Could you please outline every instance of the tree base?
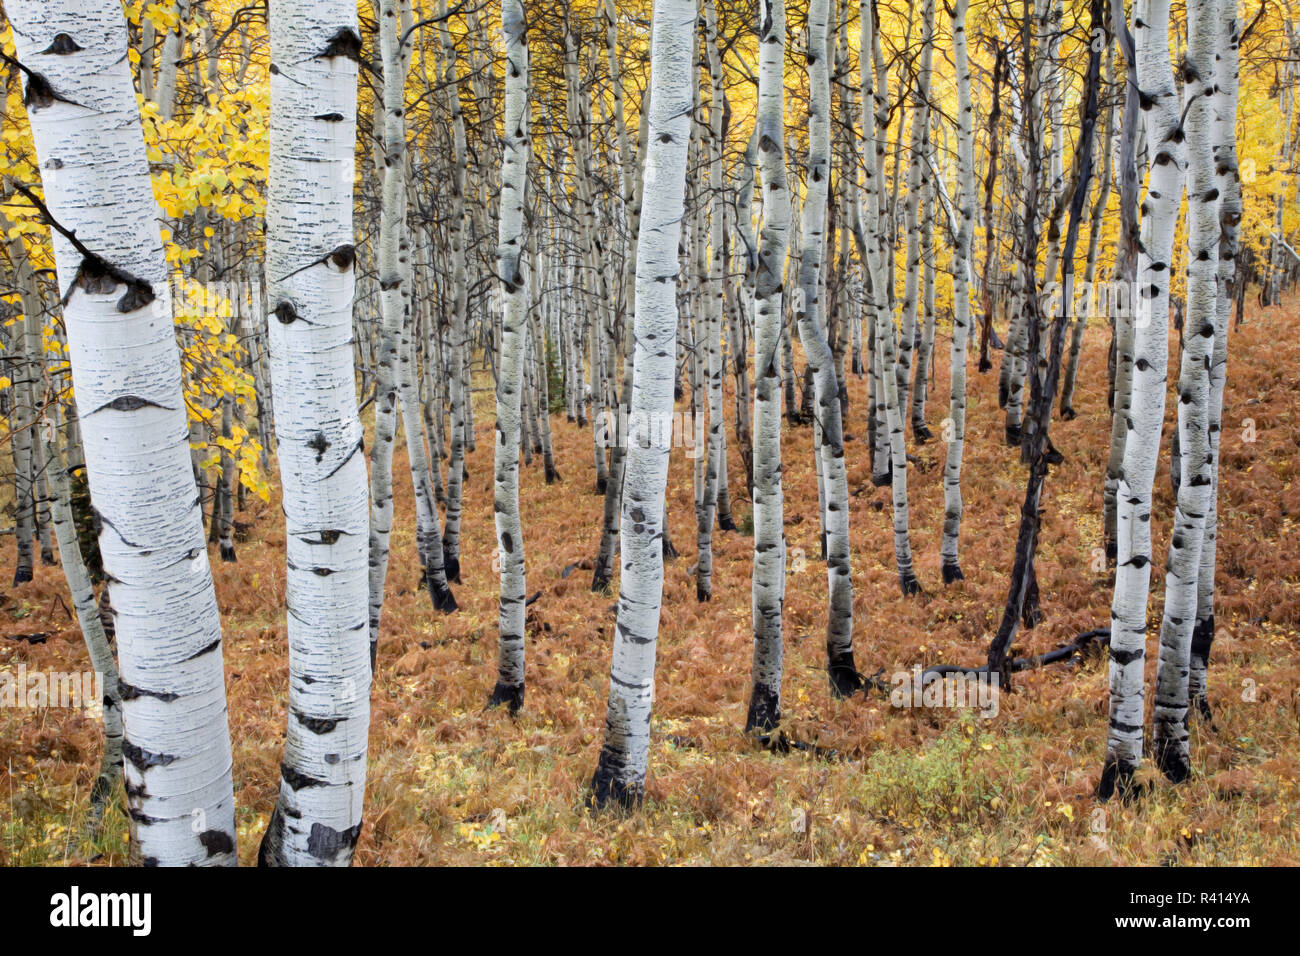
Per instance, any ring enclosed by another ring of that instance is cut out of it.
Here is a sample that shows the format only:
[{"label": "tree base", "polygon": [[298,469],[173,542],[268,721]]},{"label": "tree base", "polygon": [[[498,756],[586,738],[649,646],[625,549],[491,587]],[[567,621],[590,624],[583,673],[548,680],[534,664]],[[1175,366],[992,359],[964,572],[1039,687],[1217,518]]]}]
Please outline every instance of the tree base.
[{"label": "tree base", "polygon": [[731,515],[726,516],[719,516],[718,523],[720,530],[728,532],[733,532],[739,530]]},{"label": "tree base", "polygon": [[222,561],[228,563],[236,563],[237,559],[235,549],[233,544],[222,542],[219,546],[220,556]]},{"label": "tree base", "polygon": [[593,578],[590,590],[592,593],[605,594],[609,594],[611,589],[612,581],[612,571],[598,567],[593,574]]},{"label": "tree base", "polygon": [[922,589],[917,578],[911,570],[899,573],[899,582],[900,588],[904,596],[910,596],[922,593]]},{"label": "tree base", "polygon": [[595,482],[595,487],[594,494],[601,496],[604,496],[606,492],[607,479],[602,477],[598,477]]},{"label": "tree base", "polygon": [[20,567],[15,570],[13,581],[13,585],[16,586],[33,581],[33,570],[29,567]]},{"label": "tree base", "polygon": [[1008,424],[1005,429],[1005,442],[1008,447],[1019,447],[1022,442],[1022,429],[1020,425],[1016,425]]},{"label": "tree base", "polygon": [[448,586],[438,586],[430,582],[430,590],[435,610],[444,613],[454,613],[460,608]]},{"label": "tree base", "polygon": [[873,474],[872,479],[872,485],[878,488],[892,485],[892,468],[881,474]]},{"label": "tree base", "polygon": [[629,811],[638,809],[644,802],[644,782],[627,783],[618,779],[603,749],[597,769],[592,779],[586,801],[587,808],[594,810],[603,810],[611,808],[617,808]]},{"label": "tree base", "polygon": [[941,569],[943,583],[947,585],[959,580],[964,580],[964,575],[959,564],[944,562]]},{"label": "tree base", "polygon": [[762,746],[770,747],[772,733],[778,729],[780,722],[780,701],[778,692],[766,684],[757,683],[753,685],[744,732],[757,738]]},{"label": "tree base", "polygon": [[1096,792],[1097,799],[1104,802],[1117,796],[1126,804],[1131,803],[1142,795],[1144,787],[1135,781],[1136,766],[1123,763],[1113,756],[1107,756]]},{"label": "tree base", "polygon": [[1192,701],[1188,713],[1196,715],[1199,719],[1203,720],[1209,725],[1212,730],[1215,729],[1213,721],[1213,711],[1206,694],[1196,696]]},{"label": "tree base", "polygon": [[706,603],[711,602],[711,585],[701,584],[697,573],[697,602],[702,603]]},{"label": "tree base", "polygon": [[1077,417],[1077,412],[1071,405],[1060,409],[1060,418],[1064,421],[1074,421]]},{"label": "tree base", "polygon": [[1185,745],[1181,747],[1177,741],[1161,738],[1154,741],[1153,746],[1153,759],[1159,769],[1170,782],[1176,784],[1186,781],[1191,775],[1191,769]]},{"label": "tree base", "polygon": [[547,485],[558,483],[562,481],[560,474],[553,464],[545,464],[545,481]]},{"label": "tree base", "polygon": [[460,570],[460,563],[457,555],[452,555],[444,554],[444,572],[448,582],[459,584],[461,583]]},{"label": "tree base", "polygon": [[283,812],[277,800],[267,827],[259,847],[257,862],[258,868],[278,867],[282,865],[281,851],[284,831],[284,821]]},{"label": "tree base", "polygon": [[863,690],[866,685],[866,681],[856,668],[852,652],[829,658],[828,663],[828,674],[832,696],[836,699],[846,699]]},{"label": "tree base", "polygon": [[53,551],[45,550],[41,550],[41,560],[43,565],[47,567],[53,567],[57,565]]},{"label": "tree base", "polygon": [[525,688],[524,684],[514,685],[508,685],[498,682],[495,686],[486,708],[493,708],[505,704],[510,715],[514,716],[521,708],[524,700]]},{"label": "tree base", "polygon": [[932,438],[933,434],[924,421],[919,421],[913,420],[912,425],[913,436],[917,444],[922,444]]}]

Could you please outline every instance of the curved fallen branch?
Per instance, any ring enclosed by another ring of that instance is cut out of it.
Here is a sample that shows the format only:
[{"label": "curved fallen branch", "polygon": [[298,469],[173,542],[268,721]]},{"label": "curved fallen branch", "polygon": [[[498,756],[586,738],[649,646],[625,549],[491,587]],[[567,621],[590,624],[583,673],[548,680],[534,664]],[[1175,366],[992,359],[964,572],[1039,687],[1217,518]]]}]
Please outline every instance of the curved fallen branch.
[{"label": "curved fallen branch", "polygon": [[[1083,653],[1092,642],[1109,645],[1110,633],[1109,627],[1084,632],[1076,636],[1074,640],[1051,651],[1034,656],[1014,659],[1006,664],[1006,671],[1011,672],[1018,672],[1040,668],[1052,664],[1067,661]],[[990,673],[989,664],[976,667],[966,667],[958,665],[937,665],[926,668],[922,674],[922,681],[928,683],[934,679],[957,674],[970,676]]]}]

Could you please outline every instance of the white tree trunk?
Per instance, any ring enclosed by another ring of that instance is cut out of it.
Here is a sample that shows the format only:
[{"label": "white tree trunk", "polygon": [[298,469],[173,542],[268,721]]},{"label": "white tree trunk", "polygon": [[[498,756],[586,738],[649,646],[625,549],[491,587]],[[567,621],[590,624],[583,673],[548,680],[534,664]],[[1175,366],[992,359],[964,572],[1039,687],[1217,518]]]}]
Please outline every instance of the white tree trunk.
[{"label": "white tree trunk", "polygon": [[745,730],[766,734],[779,726],[783,664],[783,619],[786,543],[784,535],[781,442],[781,382],[780,357],[784,304],[783,280],[790,229],[791,206],[784,151],[784,104],[785,0],[760,0],[758,23],[759,42],[758,107],[756,122],[757,153],[762,185],[762,221],[754,279],[755,386],[753,424],[754,485],[753,490],[754,554],[752,572],[753,658],[751,695]]},{"label": "white tree trunk", "polygon": [[1135,31],[1138,80],[1147,108],[1143,116],[1153,157],[1143,215],[1138,271],[1131,416],[1118,492],[1117,531],[1117,567],[1113,600],[1110,651],[1110,710],[1107,752],[1098,794],[1104,797],[1129,788],[1142,754],[1146,622],[1151,566],[1151,498],[1165,404],[1170,270],[1175,230],[1183,186],[1183,155],[1181,111],[1169,53],[1169,0],[1146,0]]},{"label": "white tree trunk", "polygon": [[451,180],[451,215],[447,227],[451,266],[452,305],[448,319],[448,348],[452,373],[448,376],[447,387],[450,400],[450,433],[443,547],[446,576],[450,582],[460,582],[460,535],[465,446],[466,410],[469,401],[468,380],[462,373],[466,348],[466,323],[468,307],[468,285],[465,244],[469,221],[466,211],[467,150],[465,125],[460,98],[456,50],[446,21],[447,11],[446,0],[439,0],[439,16],[443,18],[439,25],[447,99],[451,114],[453,169]]},{"label": "white tree trunk", "polygon": [[267,211],[268,342],[286,530],[288,633],[290,675],[287,730],[280,794],[259,853],[259,864],[274,866],[349,865],[361,827],[366,770],[372,652],[367,625],[368,567],[368,493],[352,353],[352,310],[355,280],[352,214],[358,39],[355,8],[344,0],[276,0],[273,6],[271,132]]},{"label": "white tree trunk", "polygon": [[507,57],[499,234],[497,255],[502,307],[502,331],[496,408],[497,420],[495,450],[494,513],[500,571],[498,678],[489,704],[506,704],[512,714],[522,705],[525,687],[525,565],[518,491],[522,377],[528,303],[522,253],[526,178],[530,148],[528,106],[528,53],[523,0],[501,0],[502,25]]},{"label": "white tree trunk", "polygon": [[832,691],[844,696],[862,686],[854,665],[852,642],[852,587],[849,542],[848,486],[845,468],[838,382],[832,350],[820,326],[820,275],[825,243],[825,221],[830,172],[830,85],[827,49],[830,0],[810,0],[808,18],[808,45],[805,52],[810,78],[809,154],[801,233],[803,247],[795,309],[801,339],[815,386],[814,424],[821,429],[819,456],[826,497],[823,515],[829,592],[827,632],[828,667]]},{"label": "white tree trunk", "polygon": [[678,251],[684,204],[693,80],[692,53],[695,19],[694,0],[655,0],[651,55],[650,106],[643,121],[650,124],[645,170],[645,194],[637,262],[633,392],[629,417],[630,443],[625,466],[621,534],[621,582],[604,742],[592,785],[592,803],[637,804],[642,799],[649,752],[650,715],[663,577],[664,500],[672,432],[673,388],[678,317],[677,301]]},{"label": "white tree trunk", "polygon": [[1212,483],[1209,426],[1210,360],[1215,345],[1219,240],[1218,197],[1213,152],[1215,116],[1211,99],[1215,90],[1217,0],[1194,0],[1188,5],[1187,42],[1184,64],[1184,130],[1186,134],[1188,210],[1186,307],[1177,412],[1181,473],[1167,565],[1164,614],[1161,626],[1153,723],[1153,754],[1157,765],[1172,782],[1182,782],[1189,774],[1188,698],[1191,638],[1196,616],[1197,584],[1204,528]]},{"label": "white tree trunk", "polygon": [[966,31],[966,22],[969,0],[956,0],[951,15],[955,68],[958,90],[958,149],[959,195],[958,229],[952,266],[954,319],[950,351],[950,389],[949,418],[943,436],[947,442],[947,455],[944,474],[945,513],[941,548],[943,581],[948,584],[963,577],[958,554],[959,536],[962,513],[961,476],[966,410],[966,346],[971,323],[968,281],[976,198],[972,105]]},{"label": "white tree trunk", "polygon": [[1218,27],[1216,84],[1213,142],[1216,182],[1220,195],[1219,215],[1220,235],[1215,320],[1215,340],[1209,366],[1210,386],[1208,417],[1209,449],[1212,484],[1207,508],[1198,581],[1197,620],[1190,647],[1189,697],[1197,712],[1208,718],[1211,713],[1207,692],[1207,666],[1215,628],[1214,601],[1217,540],[1217,501],[1223,401],[1227,359],[1227,338],[1237,284],[1245,279],[1238,274],[1239,228],[1242,215],[1242,194],[1236,146],[1239,41],[1236,0],[1221,0],[1216,22]]},{"label": "white tree trunk", "polygon": [[122,693],[115,656],[98,609],[90,576],[81,553],[73,516],[67,469],[60,454],[57,439],[59,402],[53,402],[47,411],[42,436],[50,473],[52,522],[57,539],[59,554],[75,611],[93,668],[101,676],[104,692],[103,702],[104,746],[101,762],[91,793],[92,832],[99,830],[105,808],[116,796],[117,786],[122,777],[123,747]]},{"label": "white tree trunk", "polygon": [[179,358],[144,141],[127,56],[127,25],[117,0],[11,0],[6,7],[13,28],[18,58],[26,69],[28,109],[49,210],[62,229],[54,232],[55,257],[92,499],[103,521],[100,545],[105,571],[112,581],[125,725],[123,748],[135,859],[158,865],[230,865],[236,860],[233,788],[218,613],[191,464]]}]

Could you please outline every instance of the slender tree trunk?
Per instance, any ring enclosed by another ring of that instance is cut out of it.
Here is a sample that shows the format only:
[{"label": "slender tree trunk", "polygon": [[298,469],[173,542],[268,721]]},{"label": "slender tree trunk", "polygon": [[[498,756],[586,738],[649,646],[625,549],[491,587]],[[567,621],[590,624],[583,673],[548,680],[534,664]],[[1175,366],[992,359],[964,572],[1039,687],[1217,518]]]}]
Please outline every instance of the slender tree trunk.
[{"label": "slender tree trunk", "polygon": [[55,222],[54,251],[92,499],[102,521],[100,547],[106,574],[112,578],[124,713],[123,748],[134,860],[161,865],[230,865],[236,858],[231,752],[226,710],[219,618],[189,452],[181,372],[145,147],[127,55],[127,28],[120,4],[106,0],[13,0],[5,7],[14,29],[17,58],[26,70],[28,112],[41,168],[58,158],[62,170],[43,184],[50,215]]},{"label": "slender tree trunk", "polygon": [[959,217],[953,266],[953,330],[950,348],[950,383],[949,422],[945,423],[947,454],[944,475],[945,509],[942,545],[942,576],[945,584],[964,578],[957,555],[963,504],[960,484],[966,415],[966,348],[971,321],[968,280],[970,272],[972,234],[975,215],[975,170],[969,59],[967,49],[966,22],[969,0],[956,0],[951,15],[955,68],[958,90]]},{"label": "slender tree trunk", "polygon": [[1222,409],[1227,359],[1227,337],[1232,306],[1245,283],[1240,261],[1239,232],[1242,210],[1242,195],[1236,144],[1236,122],[1238,106],[1238,25],[1235,0],[1220,0],[1217,17],[1218,39],[1213,145],[1216,182],[1220,197],[1219,212],[1218,282],[1216,296],[1214,347],[1210,356],[1208,424],[1211,482],[1198,575],[1196,623],[1190,647],[1189,699],[1196,712],[1207,718],[1211,715],[1207,689],[1207,667],[1215,629],[1214,605],[1217,534],[1217,504],[1220,448],[1222,433]]},{"label": "slender tree trunk", "polygon": [[678,243],[683,212],[693,79],[691,61],[696,13],[692,0],[655,0],[652,30],[650,104],[643,121],[650,124],[645,173],[646,199],[638,248],[631,432],[624,479],[620,593],[604,742],[591,786],[591,802],[598,807],[613,802],[632,806],[642,801],[649,754],[650,713],[663,578],[663,549],[658,539],[666,530],[665,491],[672,427],[672,391],[678,317],[677,313]]},{"label": "slender tree trunk", "polygon": [[[373,648],[367,630],[368,497],[350,337],[355,280],[352,216],[357,64],[360,48],[355,8],[341,0],[310,3],[276,0],[273,10],[271,149],[267,212],[268,337],[286,526],[289,665],[289,714],[279,797],[259,851],[260,866],[349,865],[361,827],[369,726],[369,695]],[[397,17],[391,6],[380,17]]]},{"label": "slender tree trunk", "polygon": [[1137,82],[1142,93],[1147,140],[1154,156],[1143,211],[1137,275],[1140,288],[1135,325],[1132,408],[1117,496],[1117,567],[1113,600],[1110,651],[1110,712],[1107,751],[1098,793],[1104,799],[1129,790],[1141,759],[1144,719],[1144,672],[1147,609],[1151,568],[1151,497],[1165,403],[1170,272],[1175,228],[1183,187],[1183,153],[1181,113],[1169,52],[1169,0],[1147,0],[1135,22]]},{"label": "slender tree trunk", "polygon": [[754,554],[752,569],[753,663],[746,731],[767,735],[778,727],[781,717],[782,645],[786,544],[783,525],[779,348],[784,310],[783,280],[790,226],[791,205],[784,152],[784,104],[785,0],[760,0],[758,23],[759,47],[758,108],[755,133],[758,164],[762,179],[762,223],[757,253],[754,260],[755,372],[753,447],[754,474],[753,495]]},{"label": "slender tree trunk", "polygon": [[1114,277],[1121,301],[1109,305],[1113,317],[1112,348],[1111,432],[1103,495],[1103,544],[1107,561],[1116,560],[1118,545],[1118,493],[1131,417],[1135,326],[1138,296],[1137,276],[1139,239],[1139,185],[1137,163],[1137,139],[1143,122],[1138,118],[1141,95],[1138,85],[1134,40],[1124,15],[1122,0],[1111,0],[1111,23],[1126,63],[1126,78],[1119,153],[1120,207],[1121,222]]},{"label": "slender tree trunk", "polygon": [[523,0],[502,0],[501,15],[507,57],[499,234],[497,261],[501,284],[502,318],[494,477],[494,511],[500,571],[498,677],[488,705],[506,704],[512,714],[522,705],[525,689],[524,656],[525,632],[525,565],[518,488],[522,370],[528,303],[523,261],[525,192],[530,144],[528,106],[529,58]]},{"label": "slender tree trunk", "polygon": [[1184,63],[1183,126],[1186,135],[1188,208],[1187,225],[1186,309],[1178,389],[1177,428],[1180,439],[1181,476],[1167,565],[1164,613],[1161,626],[1153,723],[1153,754],[1157,765],[1172,782],[1180,782],[1190,775],[1188,722],[1190,647],[1196,616],[1198,574],[1213,473],[1209,430],[1210,368],[1216,337],[1219,230],[1218,199],[1213,150],[1215,129],[1216,20],[1220,15],[1218,0],[1192,0],[1187,9],[1187,44]]},{"label": "slender tree trunk", "polygon": [[852,587],[849,542],[848,488],[845,467],[838,381],[832,351],[819,324],[821,269],[825,243],[824,226],[830,170],[830,92],[827,44],[830,0],[811,0],[809,8],[808,45],[805,53],[810,79],[809,154],[801,233],[803,249],[795,311],[808,368],[812,371],[815,393],[815,425],[820,428],[820,457],[826,500],[822,523],[825,531],[829,596],[826,646],[831,687],[836,695],[846,695],[862,687],[854,662],[852,640]]},{"label": "slender tree trunk", "polygon": [[50,405],[44,425],[43,440],[50,471],[52,522],[69,591],[93,669],[101,676],[104,692],[103,701],[104,747],[100,765],[91,792],[91,836],[97,836],[102,824],[104,812],[114,797],[123,772],[123,700],[115,656],[98,609],[90,576],[78,544],[67,474],[58,446],[58,402]]}]

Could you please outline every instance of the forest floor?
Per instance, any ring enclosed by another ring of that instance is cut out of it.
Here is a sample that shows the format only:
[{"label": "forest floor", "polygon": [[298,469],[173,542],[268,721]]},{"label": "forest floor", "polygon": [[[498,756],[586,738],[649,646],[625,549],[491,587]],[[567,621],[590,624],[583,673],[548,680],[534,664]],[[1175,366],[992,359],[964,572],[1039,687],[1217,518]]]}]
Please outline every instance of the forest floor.
[{"label": "forest floor", "polygon": [[[1214,725],[1192,724],[1193,777],[1177,788],[1162,782],[1131,806],[1094,801],[1106,736],[1107,666],[1104,654],[1020,675],[992,718],[971,709],[895,708],[884,693],[834,700],[824,670],[826,579],[819,566],[816,481],[808,427],[783,432],[788,546],[805,549],[807,567],[788,576],[784,707],[791,736],[836,751],[835,756],[760,751],[742,733],[749,691],[751,537],[715,533],[714,599],[698,604],[691,576],[695,547],[691,460],[675,449],[669,482],[671,535],[682,555],[666,569],[647,800],[640,812],[590,814],[582,803],[602,740],[615,599],[589,591],[590,570],[562,571],[595,555],[603,500],[594,493],[591,432],[552,416],[560,485],[545,485],[539,459],[522,473],[521,499],[530,606],[527,697],[519,717],[484,708],[495,679],[497,581],[493,569],[491,389],[477,393],[477,450],[468,457],[460,612],[440,616],[419,586],[411,489],[399,450],[394,546],[374,688],[367,804],[357,864],[393,864],[1300,864],[1300,660],[1300,557],[1294,524],[1300,509],[1300,432],[1293,386],[1300,371],[1300,316],[1293,304],[1252,314],[1230,337],[1220,496],[1218,632],[1210,668]],[[938,662],[981,664],[1005,601],[1026,471],[1003,442],[996,373],[976,374],[972,355],[964,473],[963,582],[944,588],[939,575],[945,445],[937,439],[911,449],[918,461],[908,472],[913,545],[924,597],[901,596],[894,565],[889,489],[871,486],[865,436],[866,382],[851,377],[848,439],[856,653],[859,670],[883,676]],[[284,531],[273,482],[272,499],[237,516],[251,528],[233,565],[212,560],[222,613],[241,863],[252,864],[278,789],[287,689],[284,611]],[[1018,639],[1023,652],[1039,653],[1108,622],[1113,573],[1097,562],[1109,417],[1105,399],[1107,331],[1101,323],[1087,336],[1073,421],[1054,420],[1051,435],[1067,460],[1048,477],[1038,571],[1045,621]],[[100,747],[100,725],[76,711],[0,709],[0,864],[125,862],[127,825],[120,802],[95,846],[78,840]],[[0,561],[0,669],[86,670],[89,664],[58,567],[38,567],[35,583],[11,590],[12,541]],[[1163,567],[1172,515],[1166,429],[1153,520],[1157,572]],[[941,337],[928,418],[937,435],[947,412],[947,339]],[[736,522],[745,527],[750,507],[733,431],[728,471]],[[1151,686],[1165,579],[1153,574],[1147,672]],[[13,638],[45,633],[43,644]]]}]

